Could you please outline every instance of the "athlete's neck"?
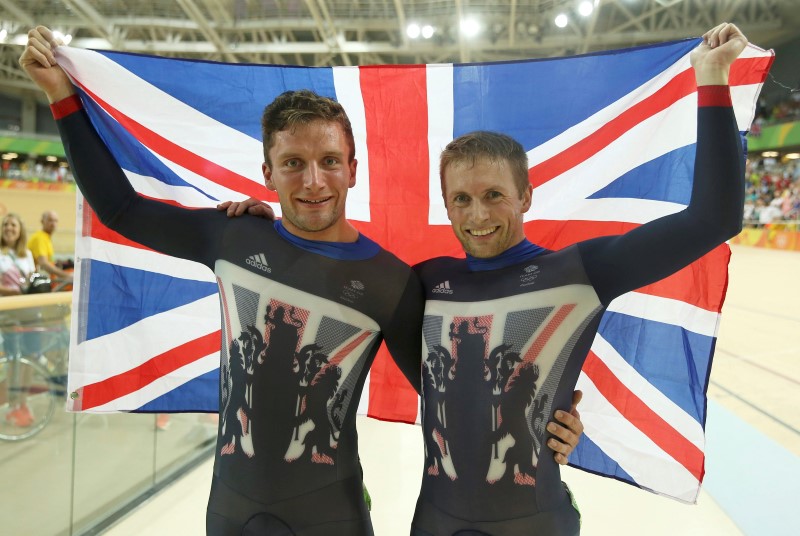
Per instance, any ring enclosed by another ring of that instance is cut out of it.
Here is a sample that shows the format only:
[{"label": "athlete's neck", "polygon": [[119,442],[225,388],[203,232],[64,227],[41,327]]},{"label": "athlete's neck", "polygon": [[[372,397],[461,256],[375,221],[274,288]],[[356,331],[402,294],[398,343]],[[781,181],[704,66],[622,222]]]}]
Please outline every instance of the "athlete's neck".
[{"label": "athlete's neck", "polygon": [[519,243],[496,256],[488,258],[478,258],[467,254],[466,259],[467,265],[470,271],[482,271],[493,270],[503,268],[533,259],[542,253],[548,250],[532,243],[525,238]]},{"label": "athlete's neck", "polygon": [[284,226],[281,219],[274,222],[274,227],[280,236],[295,246],[307,251],[328,257],[343,260],[362,260],[370,258],[376,255],[380,251],[380,246],[361,233],[357,234],[355,241],[349,242],[334,242],[311,240],[300,237],[288,231]]}]

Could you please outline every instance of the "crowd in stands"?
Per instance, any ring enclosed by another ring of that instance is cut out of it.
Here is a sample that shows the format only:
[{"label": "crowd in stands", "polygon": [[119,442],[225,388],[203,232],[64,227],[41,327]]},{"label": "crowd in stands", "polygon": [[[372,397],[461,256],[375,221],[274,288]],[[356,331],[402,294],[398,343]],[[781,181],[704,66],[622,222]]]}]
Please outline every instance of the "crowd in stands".
[{"label": "crowd in stands", "polygon": [[743,218],[746,226],[753,227],[761,227],[773,224],[786,224],[786,222],[794,222],[794,228],[800,218],[800,159],[790,160],[786,163],[782,163],[773,158],[748,159],[747,171],[748,178]]},{"label": "crowd in stands", "polygon": [[789,96],[782,99],[771,105],[766,100],[763,96],[759,101],[754,122],[751,128],[750,134],[754,136],[758,136],[762,128],[770,125],[800,120],[800,91],[794,91]]},{"label": "crowd in stands", "polygon": [[14,159],[15,160],[3,160],[0,169],[0,178],[9,179],[31,181],[56,182],[73,182],[73,177],[68,167],[62,165],[58,162],[51,162],[47,161]]}]

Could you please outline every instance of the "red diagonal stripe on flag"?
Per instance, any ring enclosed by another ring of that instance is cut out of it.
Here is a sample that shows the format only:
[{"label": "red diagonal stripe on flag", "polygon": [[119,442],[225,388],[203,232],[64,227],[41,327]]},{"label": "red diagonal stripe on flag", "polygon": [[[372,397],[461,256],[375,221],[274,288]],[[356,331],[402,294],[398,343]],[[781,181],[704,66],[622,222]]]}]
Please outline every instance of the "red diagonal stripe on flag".
[{"label": "red diagonal stripe on flag", "polygon": [[157,380],[192,362],[219,351],[221,331],[217,331],[176,347],[150,359],[140,365],[122,373],[107,378],[99,382],[87,385],[80,389],[81,410],[86,410],[100,406],[139,390]]},{"label": "red diagonal stripe on flag", "polygon": [[[688,69],[678,74],[653,94],[632,106],[613,119],[570,147],[539,164],[530,168],[529,178],[534,187],[538,187],[578,165],[599,152],[641,122],[664,110],[682,98],[696,91],[696,84],[693,69]],[[748,58],[737,60],[731,68],[730,86],[762,83],[775,56],[764,58]]]},{"label": "red diagonal stripe on flag", "polygon": [[266,189],[266,185],[256,183],[246,177],[240,175],[217,164],[174,143],[127,116],[104,101],[83,85],[79,83],[82,90],[140,142],[151,150],[165,158],[215,183],[252,197],[263,200],[277,201],[276,195]]},{"label": "red diagonal stripe on flag", "polygon": [[694,73],[689,69],[678,74],[653,94],[628,108],[619,115],[578,142],[552,157],[529,169],[529,178],[534,187],[538,187],[578,165],[599,152],[639,123],[663,110],[695,90]]},{"label": "red diagonal stripe on flag", "polygon": [[582,370],[597,387],[599,392],[629,421],[660,448],[679,463],[700,482],[704,474],[704,457],[702,451],[682,435],[625,386],[593,351],[590,351],[584,364]]}]

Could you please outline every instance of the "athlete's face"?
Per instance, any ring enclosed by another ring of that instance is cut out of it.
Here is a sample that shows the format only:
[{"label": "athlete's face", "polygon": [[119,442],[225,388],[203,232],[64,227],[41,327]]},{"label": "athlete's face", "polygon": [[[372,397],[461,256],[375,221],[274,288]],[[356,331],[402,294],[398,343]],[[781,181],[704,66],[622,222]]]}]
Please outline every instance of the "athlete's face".
[{"label": "athlete's face", "polygon": [[353,241],[358,234],[345,218],[345,204],[348,189],[355,185],[357,161],[348,161],[350,147],[343,129],[338,123],[319,120],[276,133],[269,154],[272,164],[271,170],[265,163],[262,168],[267,188],[277,191],[281,206],[284,226],[289,232],[306,239],[328,241]]},{"label": "athlete's face", "polygon": [[455,233],[465,251],[474,257],[483,258],[493,257],[524,240],[523,215],[530,208],[532,186],[528,186],[522,195],[518,192],[509,165],[506,161],[496,162],[486,159],[477,159],[474,164],[467,162],[456,162],[446,168],[444,174],[444,197],[448,215]]}]

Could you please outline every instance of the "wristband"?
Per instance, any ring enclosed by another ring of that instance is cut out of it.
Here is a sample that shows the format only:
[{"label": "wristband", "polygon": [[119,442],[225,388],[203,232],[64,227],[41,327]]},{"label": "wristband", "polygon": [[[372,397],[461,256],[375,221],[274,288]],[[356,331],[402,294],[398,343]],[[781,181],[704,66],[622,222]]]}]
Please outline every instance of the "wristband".
[{"label": "wristband", "polygon": [[53,103],[50,106],[54,119],[59,120],[83,108],[80,98],[76,93],[70,96]]},{"label": "wristband", "polygon": [[707,85],[698,87],[698,107],[732,107],[732,103],[729,86],[725,85]]}]

